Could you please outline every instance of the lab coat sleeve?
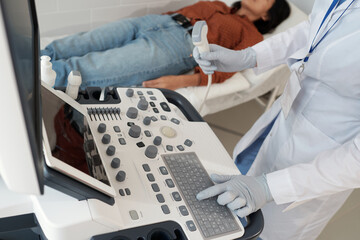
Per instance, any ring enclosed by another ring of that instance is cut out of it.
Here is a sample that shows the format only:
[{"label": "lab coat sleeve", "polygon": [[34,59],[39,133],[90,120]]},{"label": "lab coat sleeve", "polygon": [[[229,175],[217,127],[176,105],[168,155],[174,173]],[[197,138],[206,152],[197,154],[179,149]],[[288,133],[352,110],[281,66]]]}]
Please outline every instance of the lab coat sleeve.
[{"label": "lab coat sleeve", "polygon": [[284,32],[280,33],[257,44],[252,47],[256,53],[257,62],[257,66],[254,70],[256,74],[258,74],[269,70],[281,64],[286,63],[287,58],[289,57],[298,50],[306,46],[307,41],[309,33],[310,26],[309,21],[304,21]]},{"label": "lab coat sleeve", "polygon": [[281,204],[293,202],[300,202],[328,195],[355,188],[360,188],[360,133],[356,138],[335,149],[333,149],[319,153],[312,162],[304,164],[299,164],[277,171],[267,174],[267,179],[270,190],[274,199],[277,204]]}]

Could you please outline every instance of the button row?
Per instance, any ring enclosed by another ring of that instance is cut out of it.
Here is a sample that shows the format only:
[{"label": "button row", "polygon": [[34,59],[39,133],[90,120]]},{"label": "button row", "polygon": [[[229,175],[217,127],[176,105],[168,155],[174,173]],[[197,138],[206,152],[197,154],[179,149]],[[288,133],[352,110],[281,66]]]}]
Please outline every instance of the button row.
[{"label": "button row", "polygon": [[[152,183],[151,186],[153,191],[159,194],[156,194],[156,197],[159,203],[163,203],[166,201],[165,200],[164,196],[160,193],[160,189],[157,183]],[[144,172],[148,172],[147,177],[150,182],[154,182],[155,180],[155,176],[154,178],[153,174],[149,173],[151,170],[150,166],[148,164],[144,164],[142,165]],[[179,210],[182,216],[187,216],[190,214],[189,213],[187,209],[184,205],[179,206]],[[166,179],[165,181],[167,186],[170,188],[174,188],[176,186],[175,185],[172,179]],[[174,192],[173,191],[172,196],[175,201],[181,201],[182,199],[179,193],[178,192]],[[168,175],[169,173],[166,167],[162,165],[159,169],[162,175]],[[164,214],[169,214],[170,212],[169,207],[165,204],[161,206],[161,208]]]},{"label": "button row", "polygon": [[107,108],[109,107],[105,108],[101,107],[102,108],[98,107],[100,108],[89,108],[88,107],[87,112],[89,115],[96,114],[120,114],[121,111],[120,108]]},{"label": "button row", "polygon": [[119,189],[119,193],[121,196],[125,196],[125,193],[127,195],[131,195],[131,192],[129,188],[125,188],[125,192],[124,189]]}]

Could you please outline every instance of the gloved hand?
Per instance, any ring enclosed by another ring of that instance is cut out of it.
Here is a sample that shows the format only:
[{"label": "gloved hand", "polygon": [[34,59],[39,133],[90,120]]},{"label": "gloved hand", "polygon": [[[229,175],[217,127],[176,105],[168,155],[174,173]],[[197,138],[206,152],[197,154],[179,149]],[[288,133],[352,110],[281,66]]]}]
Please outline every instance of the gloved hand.
[{"label": "gloved hand", "polygon": [[257,177],[246,176],[242,175],[222,175],[212,174],[211,179],[217,184],[202,191],[197,194],[197,199],[200,200],[206,199],[218,195],[217,202],[221,205],[227,205],[228,208],[234,211],[240,217],[244,217],[256,211],[262,207],[268,202],[273,201],[273,198],[268,187],[265,175]]},{"label": "gloved hand", "polygon": [[234,72],[241,71],[248,68],[252,68],[257,65],[256,56],[256,52],[250,47],[243,50],[236,51],[225,48],[214,44],[209,44],[210,52],[199,53],[198,47],[193,48],[193,56],[195,60],[199,65],[205,74],[212,74],[216,71],[225,72]]}]

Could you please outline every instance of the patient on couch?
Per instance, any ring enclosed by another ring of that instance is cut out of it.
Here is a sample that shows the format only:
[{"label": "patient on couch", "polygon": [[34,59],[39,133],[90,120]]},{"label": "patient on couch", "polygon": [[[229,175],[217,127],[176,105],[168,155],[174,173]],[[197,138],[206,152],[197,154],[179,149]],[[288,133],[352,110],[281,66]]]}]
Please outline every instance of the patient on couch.
[{"label": "patient on couch", "polygon": [[[74,70],[80,71],[82,75],[82,88],[93,86],[103,87],[112,86],[139,86],[159,88],[165,88],[173,90],[184,87],[203,85],[207,85],[207,77],[197,65],[192,56],[193,47],[191,36],[191,30],[196,21],[203,20],[207,22],[209,29],[207,36],[209,43],[217,44],[235,50],[241,50],[262,41],[264,34],[272,31],[284,20],[289,16],[290,8],[286,0],[262,0],[256,1],[244,0],[233,3],[231,7],[220,1],[201,1],[173,12],[169,12],[161,15],[147,15],[143,17],[124,19],[104,25],[91,31],[73,35],[54,41],[41,51],[41,54],[51,56],[53,67],[57,74],[55,86],[62,87],[67,85],[67,75]],[[215,72],[212,83],[220,83],[231,77],[235,73],[225,73]],[[195,69],[195,74],[185,75],[183,74]]]}]

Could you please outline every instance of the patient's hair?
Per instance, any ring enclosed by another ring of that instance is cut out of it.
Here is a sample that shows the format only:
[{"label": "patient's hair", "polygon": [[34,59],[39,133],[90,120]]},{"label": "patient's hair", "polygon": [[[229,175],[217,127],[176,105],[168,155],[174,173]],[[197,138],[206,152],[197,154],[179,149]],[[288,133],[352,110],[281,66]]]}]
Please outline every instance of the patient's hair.
[{"label": "patient's hair", "polygon": [[[286,0],[275,0],[273,6],[269,9],[268,14],[268,20],[266,21],[260,19],[254,22],[254,24],[260,33],[263,34],[269,33],[273,31],[278,25],[290,15],[290,7]],[[241,1],[237,1],[232,4],[231,14],[232,13],[234,13],[238,11],[241,7]]]}]

